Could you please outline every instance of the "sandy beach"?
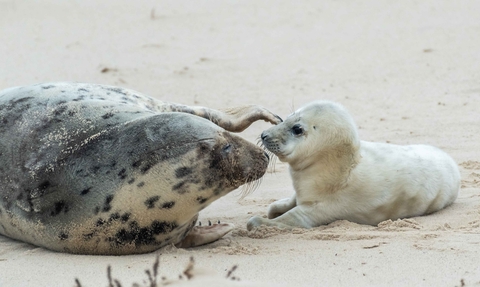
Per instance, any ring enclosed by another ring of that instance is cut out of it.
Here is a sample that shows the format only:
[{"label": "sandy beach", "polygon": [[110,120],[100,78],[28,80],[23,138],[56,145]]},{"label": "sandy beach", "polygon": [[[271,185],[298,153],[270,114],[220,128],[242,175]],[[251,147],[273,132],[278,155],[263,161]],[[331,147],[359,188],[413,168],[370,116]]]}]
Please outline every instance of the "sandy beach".
[{"label": "sandy beach", "polygon": [[[458,199],[450,207],[431,215],[381,223],[376,227],[341,221],[311,229],[295,229],[291,231],[264,227],[248,232],[245,224],[253,215],[265,215],[270,202],[291,196],[294,192],[286,164],[277,161],[269,170],[258,189],[241,200],[241,191],[234,191],[203,210],[199,216],[202,222],[219,220],[235,224],[235,230],[215,243],[193,249],[180,249],[170,246],[149,254],[125,256],[88,256],[57,253],[0,236],[0,286],[76,286],[75,277],[85,286],[108,286],[106,267],[111,266],[113,276],[126,286],[149,283],[144,270],[151,268],[160,253],[159,273],[175,286],[480,286],[480,280],[480,22],[478,1],[381,1],[377,0],[343,1],[270,1],[204,1],[120,1],[0,0],[0,89],[43,82],[64,81],[88,82],[126,87],[165,101],[220,109],[245,104],[259,104],[284,117],[305,104],[318,99],[337,101],[344,105],[354,117],[362,140],[400,144],[428,144],[441,148],[453,157],[460,167],[462,184]],[[271,125],[257,121],[240,135],[255,144],[261,132]],[[190,257],[195,259],[193,278],[178,279],[189,263]],[[229,279],[225,278],[233,266],[238,266]]]}]

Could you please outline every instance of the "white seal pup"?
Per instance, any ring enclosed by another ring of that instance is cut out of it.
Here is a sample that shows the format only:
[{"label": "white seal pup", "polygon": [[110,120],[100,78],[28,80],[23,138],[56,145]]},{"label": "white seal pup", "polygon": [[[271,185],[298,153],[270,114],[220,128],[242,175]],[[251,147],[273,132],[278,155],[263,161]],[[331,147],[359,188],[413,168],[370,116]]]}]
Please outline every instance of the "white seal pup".
[{"label": "white seal pup", "polygon": [[193,107],[164,103],[134,91],[117,87],[75,83],[51,83],[8,89],[0,92],[0,234],[56,251],[86,254],[127,254],[150,252],[168,244],[176,244],[183,247],[196,246],[214,241],[232,229],[232,225],[222,224],[195,228],[198,212],[215,200],[242,185],[260,178],[266,171],[268,158],[263,149],[227,131],[241,131],[258,119],[277,124],[282,120],[260,106],[246,106],[223,112],[201,107]]},{"label": "white seal pup", "polygon": [[292,114],[282,123],[263,132],[261,136],[264,146],[282,161],[288,163],[295,191],[294,197],[276,201],[269,206],[268,219],[257,216],[251,218],[246,225],[249,230],[260,225],[267,225],[288,228],[297,227],[310,228],[330,223],[336,220],[347,220],[362,224],[375,225],[382,221],[423,215],[435,212],[453,203],[458,194],[460,185],[460,173],[457,165],[451,157],[435,147],[424,145],[413,145],[403,146],[390,144],[369,142],[359,140],[355,123],[345,108],[336,103],[325,101],[317,101],[311,103]]}]

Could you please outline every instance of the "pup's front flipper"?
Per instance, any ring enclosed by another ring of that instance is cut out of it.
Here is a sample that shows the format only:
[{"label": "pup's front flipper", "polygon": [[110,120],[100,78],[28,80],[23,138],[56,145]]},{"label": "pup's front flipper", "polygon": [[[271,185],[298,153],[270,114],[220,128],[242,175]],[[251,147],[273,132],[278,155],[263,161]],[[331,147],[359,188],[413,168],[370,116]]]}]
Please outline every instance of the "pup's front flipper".
[{"label": "pup's front flipper", "polygon": [[287,212],[296,206],[296,195],[294,195],[294,196],[290,198],[285,198],[280,200],[274,201],[276,202],[271,203],[268,209],[268,213],[267,214],[269,219],[272,219],[278,217]]},{"label": "pup's front flipper", "polygon": [[321,225],[312,218],[311,215],[317,213],[312,206],[299,205],[295,207],[287,212],[273,219],[269,219],[256,216],[252,217],[247,223],[247,230],[252,230],[252,229],[261,225],[271,226],[275,226],[281,228],[290,229],[298,227],[303,228],[310,228],[315,227]]},{"label": "pup's front flipper", "polygon": [[234,225],[229,223],[223,223],[221,224],[216,224],[209,226],[195,226],[185,238],[180,243],[176,244],[176,247],[181,248],[188,248],[207,244],[215,241],[221,238],[229,232],[234,229]]}]

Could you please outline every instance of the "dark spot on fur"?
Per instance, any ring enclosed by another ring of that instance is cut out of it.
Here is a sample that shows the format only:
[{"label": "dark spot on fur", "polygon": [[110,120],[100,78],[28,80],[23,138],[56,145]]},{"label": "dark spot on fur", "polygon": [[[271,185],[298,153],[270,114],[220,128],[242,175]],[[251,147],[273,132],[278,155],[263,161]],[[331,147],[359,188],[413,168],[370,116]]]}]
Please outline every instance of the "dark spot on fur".
[{"label": "dark spot on fur", "polygon": [[[136,161],[132,163],[132,167],[137,168],[141,165],[141,161],[139,160],[137,161]],[[128,152],[132,155],[134,152],[135,151],[132,151]]]},{"label": "dark spot on fur", "polygon": [[64,213],[67,213],[69,209],[68,204],[64,201],[63,200],[54,203],[54,207],[53,211],[51,211],[50,215],[52,216],[56,216],[60,214],[63,210]]},{"label": "dark spot on fur", "polygon": [[116,234],[114,240],[117,245],[135,244],[136,246],[154,244],[157,242],[155,238],[156,235],[170,233],[174,229],[178,227],[177,222],[157,221],[153,221],[150,226],[139,227],[137,223],[133,224],[130,224],[130,229],[122,229]]},{"label": "dark spot on fur", "polygon": [[139,188],[144,186],[145,184],[145,182],[141,182],[137,184],[137,188],[138,186]]},{"label": "dark spot on fur", "polygon": [[146,154],[143,156],[145,157],[132,163],[132,167],[135,168],[139,168],[141,173],[144,174],[148,172],[157,162],[157,160],[158,156],[154,155],[156,154],[152,152],[153,153]]},{"label": "dark spot on fur", "polygon": [[113,213],[110,215],[109,221],[114,221],[120,219],[120,214],[117,212]]},{"label": "dark spot on fur", "polygon": [[64,240],[68,239],[68,234],[67,234],[63,232],[61,234],[60,232],[59,238],[60,240]]},{"label": "dark spot on fur", "polygon": [[127,177],[126,173],[126,169],[125,168],[121,170],[118,174],[118,175],[121,179],[125,179]]},{"label": "dark spot on fur", "polygon": [[129,213],[124,213],[121,217],[121,221],[125,223],[126,222],[129,220],[131,214]]},{"label": "dark spot on fur", "polygon": [[183,167],[176,169],[175,174],[177,178],[181,178],[186,176],[192,173],[193,172],[192,168],[186,167]]},{"label": "dark spot on fur", "polygon": [[[23,97],[23,98],[12,100],[10,100],[8,105],[4,106],[2,106],[2,109],[5,108],[9,111],[13,110],[15,109],[17,113],[22,112],[30,108],[30,104],[26,104],[25,102],[29,101],[29,100],[34,98],[32,97]],[[21,103],[20,107],[17,107],[19,103],[20,105]]]},{"label": "dark spot on fur", "polygon": [[111,203],[114,197],[113,195],[109,195],[107,196],[106,196],[104,204],[102,211],[105,212],[106,212],[110,211],[112,207],[111,207],[110,203]]},{"label": "dark spot on fur", "polygon": [[214,178],[211,177],[207,177],[205,181],[205,186],[208,188],[212,188],[215,182]]},{"label": "dark spot on fur", "polygon": [[105,89],[122,95],[127,95],[122,89],[118,88],[110,87],[105,88]]},{"label": "dark spot on fur", "polygon": [[45,191],[49,186],[50,188],[50,183],[49,181],[46,181],[42,182],[42,183],[37,186],[39,187],[37,187],[39,191]]},{"label": "dark spot on fur", "polygon": [[166,202],[162,204],[161,208],[164,209],[162,208],[166,209],[170,209],[175,205],[175,201],[168,201],[170,202]]},{"label": "dark spot on fur", "polygon": [[112,117],[115,115],[111,112],[109,112],[103,115],[102,116],[103,119],[107,119]]},{"label": "dark spot on fur", "polygon": [[176,184],[172,187],[173,190],[179,192],[177,193],[183,194],[187,191],[185,187],[186,182],[185,181],[181,181],[183,182],[180,182]]},{"label": "dark spot on fur", "polygon": [[200,159],[206,157],[210,152],[210,147],[207,143],[203,142],[199,142],[198,144],[197,153],[197,159]]},{"label": "dark spot on fur", "polygon": [[151,197],[144,202],[144,203],[147,207],[149,209],[153,208],[155,204],[155,202],[157,202],[159,200],[160,196],[155,196]]},{"label": "dark spot on fur", "polygon": [[81,95],[76,98],[71,101],[80,101],[84,100],[85,96],[83,95]]},{"label": "dark spot on fur", "polygon": [[93,231],[92,233],[84,234],[83,235],[84,240],[88,241],[89,240],[93,238],[94,234]]},{"label": "dark spot on fur", "polygon": [[150,162],[148,162],[140,169],[142,174],[144,174],[152,167],[153,167],[154,164]]},{"label": "dark spot on fur", "polygon": [[99,218],[96,223],[95,225],[98,227],[104,225],[105,224],[105,220],[101,218]]},{"label": "dark spot on fur", "polygon": [[128,183],[129,184],[131,184],[136,180],[133,178],[129,180]]},{"label": "dark spot on fur", "polygon": [[151,225],[151,228],[153,232],[155,235],[168,233],[176,227],[177,227],[177,224],[174,222],[169,222],[163,221],[161,222],[157,221],[153,221]]},{"label": "dark spot on fur", "polygon": [[56,87],[53,85],[48,85],[46,86],[42,86],[42,89],[50,89]]},{"label": "dark spot on fur", "polygon": [[90,91],[84,88],[79,88],[78,91],[81,92],[87,92],[87,93]]},{"label": "dark spot on fur", "polygon": [[208,199],[209,198],[205,198],[200,196],[195,199],[201,204],[205,203]]},{"label": "dark spot on fur", "polygon": [[56,117],[57,116],[61,115],[63,113],[67,110],[67,106],[63,105],[58,107],[53,111],[53,113]]},{"label": "dark spot on fur", "polygon": [[90,187],[85,189],[83,190],[82,190],[80,194],[83,195],[84,195],[88,194],[91,190],[92,187]]}]

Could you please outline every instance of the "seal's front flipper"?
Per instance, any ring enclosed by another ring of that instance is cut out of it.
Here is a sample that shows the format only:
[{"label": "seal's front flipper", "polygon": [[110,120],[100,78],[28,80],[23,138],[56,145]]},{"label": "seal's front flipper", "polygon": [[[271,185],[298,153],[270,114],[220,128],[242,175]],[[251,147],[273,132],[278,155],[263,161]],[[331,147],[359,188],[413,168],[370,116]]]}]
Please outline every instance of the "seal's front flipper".
[{"label": "seal's front flipper", "polygon": [[296,194],[294,194],[293,197],[289,198],[285,198],[280,200],[274,201],[276,202],[271,203],[268,209],[268,219],[273,219],[278,217],[282,215],[297,206],[296,199]]},{"label": "seal's front flipper", "polygon": [[221,238],[232,230],[234,229],[234,225],[227,223],[227,224],[224,223],[220,224],[216,224],[209,226],[197,226],[193,228],[190,232],[180,243],[176,244],[176,247],[181,248],[188,248],[207,244],[215,241]]},{"label": "seal's front flipper", "polygon": [[322,216],[322,208],[318,206],[320,204],[314,204],[312,205],[298,205],[291,209],[285,213],[275,218],[271,219],[264,218],[259,216],[255,216],[249,219],[247,223],[247,230],[249,231],[256,227],[261,226],[259,225],[274,226],[285,229],[302,228],[311,228],[332,222],[331,218],[327,216]]},{"label": "seal's front flipper", "polygon": [[194,106],[190,106],[168,103],[164,103],[161,112],[179,112],[192,114],[209,120],[215,124],[230,132],[241,132],[250,126],[254,121],[262,120],[277,125],[283,121],[278,115],[274,114],[265,108],[257,105],[246,105],[227,109],[224,111],[220,111],[204,107]]},{"label": "seal's front flipper", "polygon": [[254,122],[259,120],[263,120],[272,124],[276,125],[284,121],[279,116],[274,114],[265,108],[257,105],[246,105],[232,108],[225,110],[230,125],[231,123],[231,127],[224,127],[220,124],[224,129],[235,132],[240,132],[244,130]]}]

